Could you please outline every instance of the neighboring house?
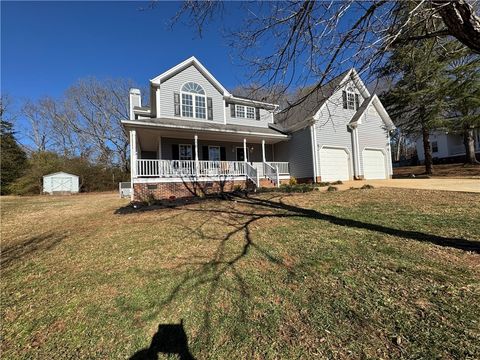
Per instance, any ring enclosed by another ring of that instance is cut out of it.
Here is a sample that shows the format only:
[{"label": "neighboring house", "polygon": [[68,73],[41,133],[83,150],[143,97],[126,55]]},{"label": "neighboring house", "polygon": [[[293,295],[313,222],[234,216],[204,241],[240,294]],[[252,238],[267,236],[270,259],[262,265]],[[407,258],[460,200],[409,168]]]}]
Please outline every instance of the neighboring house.
[{"label": "neighboring house", "polygon": [[[459,134],[455,134],[444,131],[437,130],[432,132],[429,136],[429,138],[432,150],[432,157],[437,162],[463,161],[466,153],[463,136]],[[420,162],[423,163],[425,159],[425,155],[422,138],[420,137],[415,140],[416,144],[417,155]],[[480,129],[474,129],[475,149],[478,157],[480,155]]]},{"label": "neighboring house", "polygon": [[377,96],[369,93],[354,69],[345,72],[307,97],[304,102],[288,111],[280,112],[277,105],[235,96],[226,90],[194,56],[150,80],[150,107],[142,106],[140,90],[130,90],[130,119],[122,122],[130,137],[131,163],[132,199],[138,200],[153,196],[157,198],[188,196],[199,187],[210,192],[221,188],[230,190],[237,186],[276,186],[293,176],[304,182],[344,180],[368,178],[389,178],[392,173],[389,139],[389,131],[395,127]]}]

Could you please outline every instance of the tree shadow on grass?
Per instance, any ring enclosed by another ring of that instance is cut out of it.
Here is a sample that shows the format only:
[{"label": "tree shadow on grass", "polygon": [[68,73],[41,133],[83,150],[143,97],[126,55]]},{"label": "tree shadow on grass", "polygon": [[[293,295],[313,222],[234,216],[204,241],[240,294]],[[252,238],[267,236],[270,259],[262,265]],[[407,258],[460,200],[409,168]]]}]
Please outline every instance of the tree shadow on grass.
[{"label": "tree shadow on grass", "polygon": [[[247,322],[249,311],[246,302],[250,297],[252,285],[245,280],[245,275],[238,266],[241,260],[247,257],[252,251],[256,251],[259,256],[280,269],[291,275],[295,275],[295,266],[287,266],[284,261],[256,243],[252,237],[252,225],[262,219],[277,218],[291,218],[300,217],[324,221],[339,226],[366,230],[416,241],[433,243],[437,245],[480,253],[480,242],[458,238],[451,238],[414,231],[391,228],[383,225],[373,224],[322,213],[315,210],[284,203],[282,198],[277,194],[269,198],[262,196],[248,197],[230,196],[227,201],[214,201],[210,199],[196,206],[181,206],[171,209],[189,212],[198,212],[205,213],[205,219],[198,225],[190,229],[189,233],[205,241],[214,241],[219,243],[211,256],[192,256],[188,261],[169,268],[181,271],[181,278],[160,303],[154,304],[158,309],[162,309],[177,300],[183,301],[189,293],[194,293],[199,287],[208,286],[202,311],[203,321],[198,332],[202,337],[203,342],[202,349],[211,349],[212,314],[215,309],[215,299],[221,289],[231,293],[238,293],[237,315],[236,322],[240,324]],[[216,216],[217,221],[229,227],[230,231],[219,235],[209,234],[209,230],[204,231],[203,226],[213,221]],[[236,253],[232,253],[227,247],[228,242],[237,246],[239,236],[243,243]],[[227,285],[228,281],[221,281],[227,278],[234,280],[234,285]],[[188,222],[182,225],[188,228]]]},{"label": "tree shadow on grass", "polygon": [[12,265],[15,261],[23,259],[26,257],[53,249],[57,245],[67,237],[63,234],[57,234],[52,232],[48,232],[43,234],[34,236],[22,241],[9,246],[2,247],[0,262],[0,266],[4,268]]}]

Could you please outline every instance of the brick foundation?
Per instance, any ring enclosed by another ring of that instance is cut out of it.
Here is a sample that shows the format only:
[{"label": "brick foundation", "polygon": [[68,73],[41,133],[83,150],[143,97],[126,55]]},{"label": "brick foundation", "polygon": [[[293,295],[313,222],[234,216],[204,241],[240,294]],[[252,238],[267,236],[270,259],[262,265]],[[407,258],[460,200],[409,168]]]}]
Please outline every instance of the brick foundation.
[{"label": "brick foundation", "polygon": [[170,182],[148,183],[136,183],[133,185],[134,201],[145,201],[153,197],[155,200],[168,199],[172,197],[179,198],[198,196],[205,194],[211,194],[225,192],[231,192],[237,188],[245,189],[249,185],[243,180],[230,180],[226,181],[209,181],[192,183],[194,182]]},{"label": "brick foundation", "polygon": [[[216,181],[198,182],[194,183],[190,182],[169,182],[147,183],[136,183],[133,185],[134,201],[146,201],[152,198],[157,200],[168,199],[172,197],[179,198],[183,198],[197,196],[201,196],[204,194],[212,194],[224,192],[231,192],[239,188],[241,189],[254,190],[255,186],[250,180],[228,180],[224,181]],[[276,186],[267,178],[261,178],[260,181],[259,187],[263,187],[272,188]],[[281,179],[280,184],[289,184],[289,179]]]}]

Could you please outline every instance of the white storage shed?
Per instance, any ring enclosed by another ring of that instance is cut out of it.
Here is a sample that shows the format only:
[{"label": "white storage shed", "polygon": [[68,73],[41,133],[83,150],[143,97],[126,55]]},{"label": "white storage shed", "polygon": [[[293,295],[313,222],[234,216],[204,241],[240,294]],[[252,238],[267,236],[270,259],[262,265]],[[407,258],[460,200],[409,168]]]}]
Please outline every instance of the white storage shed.
[{"label": "white storage shed", "polygon": [[48,174],[43,177],[43,192],[50,194],[64,194],[79,193],[79,177],[75,175],[63,172],[55,172],[57,173]]}]

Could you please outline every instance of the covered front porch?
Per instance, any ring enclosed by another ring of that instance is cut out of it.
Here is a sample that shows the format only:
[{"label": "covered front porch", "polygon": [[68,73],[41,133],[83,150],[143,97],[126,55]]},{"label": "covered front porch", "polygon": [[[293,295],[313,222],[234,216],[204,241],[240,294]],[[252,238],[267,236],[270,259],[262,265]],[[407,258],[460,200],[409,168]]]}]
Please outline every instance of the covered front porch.
[{"label": "covered front porch", "polygon": [[279,186],[281,180],[290,178],[289,167],[288,163],[275,158],[274,147],[275,143],[286,140],[288,137],[275,131],[261,131],[242,134],[206,131],[194,131],[190,129],[155,129],[143,127],[137,127],[130,130],[132,181],[138,183],[188,181],[249,180],[259,187],[262,179],[267,179],[275,186]]}]

